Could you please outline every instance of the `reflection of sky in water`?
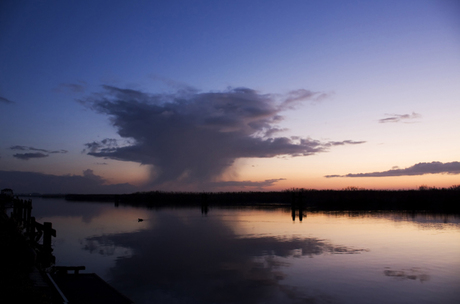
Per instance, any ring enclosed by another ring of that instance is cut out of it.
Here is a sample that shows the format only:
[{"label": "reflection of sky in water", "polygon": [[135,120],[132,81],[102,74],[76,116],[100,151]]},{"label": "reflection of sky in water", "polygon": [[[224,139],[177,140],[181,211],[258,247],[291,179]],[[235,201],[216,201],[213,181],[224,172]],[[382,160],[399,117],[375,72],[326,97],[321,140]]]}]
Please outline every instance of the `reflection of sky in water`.
[{"label": "reflection of sky in water", "polygon": [[[171,209],[151,210],[121,206],[115,209],[112,204],[70,203],[60,200],[35,200],[33,213],[39,221],[51,221],[56,229],[55,252],[58,265],[85,265],[88,272],[96,272],[137,303],[402,303],[458,303],[460,299],[460,225],[457,217],[410,216],[406,214],[307,214],[303,222],[293,221],[289,210],[257,210],[211,209],[207,216],[202,215],[200,209]],[[144,218],[144,222],[137,222],[137,218]]]}]

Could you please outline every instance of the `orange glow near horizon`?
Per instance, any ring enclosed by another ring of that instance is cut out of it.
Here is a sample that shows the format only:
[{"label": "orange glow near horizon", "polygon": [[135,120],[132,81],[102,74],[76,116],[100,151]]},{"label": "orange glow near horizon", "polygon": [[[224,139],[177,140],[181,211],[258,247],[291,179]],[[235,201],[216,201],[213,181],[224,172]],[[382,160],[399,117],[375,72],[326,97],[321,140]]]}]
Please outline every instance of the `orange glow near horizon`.
[{"label": "orange glow near horizon", "polygon": [[[264,189],[266,190],[277,191],[293,188],[298,188],[324,190],[328,189],[337,190],[349,187],[382,190],[393,190],[416,189],[423,185],[430,187],[445,188],[460,184],[460,175],[450,174],[430,174],[407,176],[369,177],[340,177],[326,178],[325,175],[337,173],[341,174],[370,172],[362,168],[350,165],[349,168],[340,168],[327,162],[316,163],[316,155],[309,158],[279,158],[267,160],[261,159],[239,160],[237,164],[238,171],[237,180],[242,181],[248,180],[257,181],[263,181],[268,179],[285,178]],[[379,165],[380,171],[384,171],[390,169],[384,165]],[[322,166],[326,163],[328,166]]]}]

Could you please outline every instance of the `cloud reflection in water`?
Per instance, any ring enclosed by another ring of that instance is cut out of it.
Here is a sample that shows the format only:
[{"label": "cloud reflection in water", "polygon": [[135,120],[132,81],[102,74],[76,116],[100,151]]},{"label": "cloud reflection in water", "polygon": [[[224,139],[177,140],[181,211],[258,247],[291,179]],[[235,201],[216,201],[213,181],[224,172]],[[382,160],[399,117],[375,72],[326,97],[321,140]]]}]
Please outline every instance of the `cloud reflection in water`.
[{"label": "cloud reflection in water", "polygon": [[[116,264],[111,270],[111,283],[137,303],[151,302],[158,303],[283,303],[312,302],[316,300],[294,287],[282,284],[286,275],[282,269],[290,265],[289,258],[310,257],[323,254],[359,253],[366,250],[333,245],[324,240],[313,238],[281,238],[268,236],[245,238],[238,237],[231,228],[217,218],[209,218],[198,220],[185,221],[181,218],[165,212],[157,218],[154,228],[142,231],[91,237],[86,240],[94,252],[103,251],[107,244],[131,249],[130,255],[117,259]],[[100,249],[93,247],[99,243]]]},{"label": "cloud reflection in water", "polygon": [[389,267],[385,267],[384,274],[385,276],[392,277],[399,280],[418,280],[421,282],[429,281],[431,276],[427,274],[420,269],[415,267],[411,268],[412,269],[393,270]]}]

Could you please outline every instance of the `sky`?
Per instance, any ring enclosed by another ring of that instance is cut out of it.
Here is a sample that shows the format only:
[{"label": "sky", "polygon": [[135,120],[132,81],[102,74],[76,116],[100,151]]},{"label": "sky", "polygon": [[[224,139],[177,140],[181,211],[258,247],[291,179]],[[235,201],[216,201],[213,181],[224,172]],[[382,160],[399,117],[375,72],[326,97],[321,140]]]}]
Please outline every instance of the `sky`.
[{"label": "sky", "polygon": [[80,1],[23,1],[3,0],[0,4],[0,188],[11,188],[17,193],[127,193],[139,191],[269,191],[295,188],[318,189],[342,189],[348,187],[372,189],[415,189],[420,186],[447,187],[460,184],[460,3],[456,0],[372,1]]}]

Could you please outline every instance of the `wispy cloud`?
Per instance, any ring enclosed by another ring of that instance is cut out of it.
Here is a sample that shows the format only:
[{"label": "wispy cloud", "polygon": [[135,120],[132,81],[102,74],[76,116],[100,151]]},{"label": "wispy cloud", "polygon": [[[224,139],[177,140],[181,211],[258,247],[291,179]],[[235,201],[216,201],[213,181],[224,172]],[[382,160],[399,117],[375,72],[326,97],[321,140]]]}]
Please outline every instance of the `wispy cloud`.
[{"label": "wispy cloud", "polygon": [[282,107],[291,108],[299,102],[301,102],[307,100],[318,102],[322,101],[328,97],[331,93],[326,93],[314,92],[309,90],[303,89],[297,89],[299,90],[294,90],[289,92],[289,93],[284,96],[281,96],[284,100],[282,104]]},{"label": "wispy cloud", "polygon": [[460,162],[455,161],[453,162],[445,163],[434,161],[430,163],[425,162],[419,163],[407,168],[401,169],[393,169],[385,171],[378,172],[364,173],[351,173],[344,175],[326,175],[325,178],[342,177],[377,177],[400,176],[409,176],[429,174],[438,174],[442,173],[447,174],[460,174]]},{"label": "wispy cloud", "polygon": [[384,118],[379,120],[379,123],[389,123],[406,122],[406,124],[408,120],[412,120],[414,119],[421,118],[421,115],[417,113],[413,112],[411,113],[413,114],[384,114],[391,117]]},{"label": "wispy cloud", "polygon": [[38,152],[34,152],[36,153],[18,153],[13,155],[13,157],[23,160],[28,160],[32,158],[44,158],[50,156],[47,154],[42,153]]},{"label": "wispy cloud", "polygon": [[324,143],[324,146],[328,147],[333,146],[340,146],[349,144],[350,145],[361,144],[366,142],[364,141],[359,141],[345,140],[343,141],[332,141]]},{"label": "wispy cloud", "polygon": [[107,138],[103,140],[98,142],[94,141],[94,142],[84,144],[86,148],[81,152],[85,154],[88,150],[88,153],[94,153],[98,152],[107,153],[114,152],[119,146],[117,139],[115,139]]},{"label": "wispy cloud", "polygon": [[220,92],[211,92],[203,93],[187,88],[172,94],[149,94],[136,90],[119,88],[111,86],[103,86],[105,91],[80,101],[96,111],[109,116],[118,133],[122,138],[131,139],[131,144],[121,146],[115,141],[110,139],[86,144],[87,153],[93,156],[135,162],[152,165],[152,180],[155,176],[155,184],[169,183],[216,182],[237,158],[267,158],[285,155],[294,156],[307,156],[327,151],[335,145],[359,144],[364,142],[347,140],[332,142],[323,142],[309,138],[293,137],[272,137],[275,133],[284,130],[277,125],[283,120],[281,112],[298,105],[304,101],[311,101],[317,98],[323,98],[323,93],[301,90],[293,91],[285,95],[264,94],[247,88],[235,88]]},{"label": "wispy cloud", "polygon": [[14,103],[14,102],[4,97],[0,96],[0,102],[5,103]]},{"label": "wispy cloud", "polygon": [[279,181],[286,180],[285,178],[279,178],[277,179],[267,179],[269,180],[254,182],[256,181],[226,181],[214,182],[209,185],[213,186],[217,188],[226,187],[248,188],[252,188],[263,189],[264,187],[268,187],[273,185]]},{"label": "wispy cloud", "polygon": [[14,154],[13,157],[23,160],[28,160],[32,158],[41,158],[48,157],[50,153],[51,154],[56,154],[58,153],[63,154],[69,152],[66,150],[50,150],[35,148],[33,147],[16,145],[9,148],[12,150],[25,151],[35,151],[37,152],[32,152],[20,153]]},{"label": "wispy cloud", "polygon": [[62,83],[57,86],[54,90],[56,92],[62,93],[63,92],[77,93],[81,93],[85,92],[86,87],[86,83],[84,82],[80,82],[79,84],[73,83]]}]

